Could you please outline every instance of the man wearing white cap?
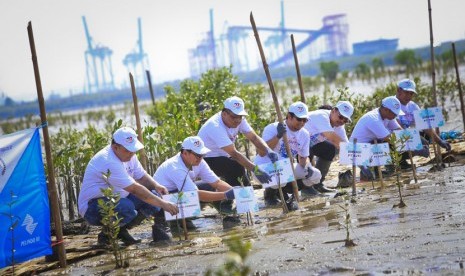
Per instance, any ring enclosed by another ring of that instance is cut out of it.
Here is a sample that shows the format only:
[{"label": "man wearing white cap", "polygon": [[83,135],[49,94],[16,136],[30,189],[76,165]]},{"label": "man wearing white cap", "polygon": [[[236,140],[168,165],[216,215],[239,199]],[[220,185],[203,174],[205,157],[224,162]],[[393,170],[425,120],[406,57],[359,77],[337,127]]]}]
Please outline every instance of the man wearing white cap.
[{"label": "man wearing white cap", "polygon": [[277,156],[255,132],[244,117],[248,115],[244,108],[244,104],[243,100],[236,96],[232,96],[224,101],[224,108],[207,120],[207,121],[200,129],[198,135],[204,141],[205,145],[210,151],[205,155],[205,160],[214,172],[232,186],[240,186],[241,184],[238,179],[242,179],[244,186],[250,186],[250,182],[244,170],[247,169],[254,172],[258,180],[262,183],[267,183],[272,179],[267,173],[259,169],[245,156],[236,149],[234,144],[239,133],[244,134],[246,138],[254,144],[259,155],[262,156],[268,155],[276,162]]},{"label": "man wearing white cap", "polygon": [[303,189],[302,194],[311,195],[328,192],[333,192],[334,190],[326,188],[323,183],[328,172],[333,159],[339,149],[339,142],[348,142],[348,138],[344,126],[347,122],[351,122],[351,117],[354,111],[354,109],[351,103],[347,101],[338,101],[336,105],[329,110],[327,109],[320,109],[309,112],[308,121],[305,125],[305,127],[310,134],[310,157],[317,156],[315,167],[320,170],[322,175],[320,183],[312,187]]},{"label": "man wearing white cap", "polygon": [[[356,138],[359,143],[373,143],[375,140],[379,142],[388,142],[391,134],[394,130],[402,129],[396,119],[397,116],[405,115],[401,109],[401,105],[398,99],[394,96],[390,96],[383,99],[380,107],[372,110],[365,114],[359,119],[352,132],[350,139],[352,141]],[[374,176],[368,168],[362,166],[361,169],[362,178],[369,180],[373,179]]]},{"label": "man wearing white cap", "polygon": [[[294,171],[299,191],[305,187],[309,187],[320,182],[321,174],[319,170],[312,167],[309,161],[309,132],[304,128],[304,124],[307,122],[308,110],[307,106],[303,103],[299,101],[289,105],[287,116],[284,124],[277,122],[270,124],[264,128],[262,138],[272,150],[278,154],[279,159],[289,158],[282,137],[286,132],[292,156],[292,158],[297,158]],[[266,188],[264,192],[264,200],[266,206],[273,206],[279,203],[277,185],[276,188]],[[289,198],[288,194],[293,194],[292,185],[286,185],[283,189],[285,199],[289,210],[295,210],[297,207],[293,200],[293,197]],[[257,164],[270,163],[270,157],[257,155],[253,161]]]},{"label": "man wearing white cap", "polygon": [[[413,112],[420,109],[420,108],[416,103],[412,101],[413,96],[417,94],[416,89],[416,85],[414,81],[409,79],[404,79],[399,81],[397,85],[397,89],[396,98],[400,101],[401,105],[401,110],[406,114],[398,116],[398,120],[402,127],[405,128],[414,127],[415,125]],[[443,140],[438,136],[436,132],[430,129],[427,129],[423,131],[430,137],[436,141],[440,146],[448,151],[451,151],[451,146],[447,141]],[[422,141],[425,146],[424,150],[414,151],[414,155],[418,155],[426,157],[429,156],[429,152],[428,141],[422,137]],[[406,161],[408,155],[404,153],[403,160],[401,166],[405,168],[412,168]]]},{"label": "man wearing white cap", "polygon": [[[118,237],[127,245],[140,242],[129,234],[128,229],[141,223],[146,217],[155,215],[162,208],[174,215],[178,213],[178,209],[176,205],[162,199],[153,193],[168,194],[167,189],[156,182],[143,168],[135,153],[144,147],[139,141],[134,130],[128,127],[121,127],[113,135],[111,144],[102,149],[91,159],[86,168],[78,200],[79,213],[90,225],[101,225],[102,218],[98,204],[99,199],[106,200],[101,190],[111,187],[114,193],[120,195],[120,200],[115,209],[121,219]],[[155,242],[170,240],[163,227],[157,223],[152,226],[152,235]],[[98,244],[108,244],[109,240],[103,229],[98,236]]]},{"label": "man wearing white cap", "polygon": [[[182,191],[193,191],[198,190],[199,200],[205,202],[221,201],[226,199],[230,200],[234,199],[234,192],[231,186],[227,183],[221,180],[210,168],[203,158],[210,150],[206,148],[201,138],[197,136],[191,136],[183,140],[181,151],[161,164],[156,171],[154,175],[154,179],[166,188],[170,193],[174,193]],[[195,227],[191,221],[187,220],[188,224],[188,228],[195,229]]]}]

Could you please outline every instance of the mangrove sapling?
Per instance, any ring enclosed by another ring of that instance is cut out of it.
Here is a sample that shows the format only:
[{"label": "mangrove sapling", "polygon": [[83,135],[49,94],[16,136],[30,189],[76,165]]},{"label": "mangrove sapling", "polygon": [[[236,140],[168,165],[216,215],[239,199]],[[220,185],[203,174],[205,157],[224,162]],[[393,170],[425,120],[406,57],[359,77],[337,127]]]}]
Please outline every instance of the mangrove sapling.
[{"label": "mangrove sapling", "polygon": [[0,213],[3,215],[8,217],[10,221],[10,225],[8,227],[8,231],[11,232],[11,259],[10,263],[12,268],[12,272],[11,276],[15,274],[15,253],[16,251],[15,246],[15,242],[14,231],[17,226],[20,219],[18,216],[13,214],[12,210],[12,206],[17,202],[16,198],[17,198],[13,191],[10,191],[10,201],[6,203],[9,209],[8,213]]},{"label": "mangrove sapling", "polygon": [[122,249],[119,245],[118,241],[118,236],[120,229],[120,223],[122,219],[118,217],[118,213],[114,210],[120,200],[120,195],[114,193],[111,186],[105,189],[101,189],[102,195],[103,193],[105,199],[98,199],[99,211],[102,217],[101,221],[104,234],[106,235],[109,241],[111,250],[114,257],[115,258],[116,268],[125,268],[129,266],[129,262],[126,257]]},{"label": "mangrove sapling", "polygon": [[400,204],[396,204],[392,207],[397,207],[402,208],[408,206],[404,203],[401,190],[400,175],[400,163],[402,159],[402,155],[398,150],[396,145],[400,145],[400,148],[404,148],[406,142],[409,138],[409,136],[403,136],[398,139],[397,140],[395,135],[391,135],[389,139],[389,144],[391,145],[390,150],[391,164],[394,168],[394,172],[396,176],[396,184],[398,188],[399,197],[400,199]]},{"label": "mangrove sapling", "polygon": [[210,276],[214,275],[219,276],[225,276],[230,275],[243,276],[250,275],[251,268],[245,264],[246,259],[251,251],[252,245],[250,241],[242,242],[241,237],[236,235],[225,241],[227,246],[228,246],[229,250],[226,256],[226,260],[221,266],[214,271],[210,269],[206,272],[205,276]]},{"label": "mangrove sapling", "polygon": [[344,206],[340,205],[338,206],[344,210],[344,218],[343,225],[346,232],[345,245],[346,247],[350,247],[358,245],[351,239],[350,238],[351,218],[349,210],[349,203],[350,197],[348,193],[345,193],[343,196],[344,202]]}]

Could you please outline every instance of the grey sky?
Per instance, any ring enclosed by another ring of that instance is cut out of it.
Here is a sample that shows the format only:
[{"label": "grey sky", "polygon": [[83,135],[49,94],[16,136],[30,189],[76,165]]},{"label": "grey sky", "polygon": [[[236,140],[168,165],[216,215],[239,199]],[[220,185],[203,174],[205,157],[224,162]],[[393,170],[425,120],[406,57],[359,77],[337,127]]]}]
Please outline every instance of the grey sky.
[{"label": "grey sky", "polygon": [[[86,16],[91,36],[96,41],[113,49],[112,63],[117,85],[128,81],[127,73],[121,59],[135,47],[137,36],[137,18],[141,17],[145,50],[148,54],[154,83],[170,80],[189,77],[189,70],[187,49],[195,47],[204,32],[209,30],[209,9],[214,8],[215,34],[221,33],[226,19],[230,25],[249,25],[249,12],[253,12],[257,26],[278,26],[280,19],[280,0],[135,0],[0,0],[0,36],[0,91],[16,100],[31,100],[36,98],[35,84],[26,28],[28,21],[32,21],[43,87],[46,98],[52,90],[67,95],[70,88],[81,92],[85,82],[85,70],[84,53],[87,46],[81,19],[82,14]],[[429,34],[427,0],[284,0],[286,27],[318,30],[322,25],[322,18],[328,14],[347,13],[350,28],[349,43],[382,38],[399,38],[400,49],[429,45]],[[465,0],[432,0],[434,38],[435,44],[465,38],[465,24],[463,20]]]}]

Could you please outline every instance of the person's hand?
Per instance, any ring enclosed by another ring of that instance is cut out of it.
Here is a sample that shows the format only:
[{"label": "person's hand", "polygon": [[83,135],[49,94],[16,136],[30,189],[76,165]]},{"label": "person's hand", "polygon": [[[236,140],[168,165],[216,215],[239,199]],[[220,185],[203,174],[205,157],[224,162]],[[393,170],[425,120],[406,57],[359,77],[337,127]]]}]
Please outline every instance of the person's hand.
[{"label": "person's hand", "polygon": [[429,147],[425,146],[427,147],[423,147],[421,150],[417,150],[413,151],[413,154],[416,156],[429,157],[430,152],[429,151]]},{"label": "person's hand", "polygon": [[225,195],[226,199],[230,200],[235,199],[234,190],[232,187],[231,189],[225,192]]},{"label": "person's hand", "polygon": [[309,165],[306,170],[307,170],[307,174],[305,175],[305,179],[306,179],[310,178],[313,174],[313,170]]},{"label": "person's hand", "polygon": [[441,139],[441,140],[438,141],[438,144],[443,148],[447,150],[445,151],[450,151],[451,149],[451,148],[450,144],[446,141]]},{"label": "person's hand", "polygon": [[286,128],[284,124],[282,123],[278,123],[277,126],[277,135],[276,135],[278,139],[282,138],[283,136],[286,132]]},{"label": "person's hand", "polygon": [[257,166],[255,166],[254,171],[254,173],[256,177],[260,182],[261,184],[265,184],[271,182],[272,178],[271,177],[268,173],[261,169]]},{"label": "person's hand", "polygon": [[161,195],[165,195],[169,194],[169,193],[166,187],[165,187],[161,185],[157,185],[155,189],[156,189],[157,192]]},{"label": "person's hand", "polygon": [[278,161],[279,157],[278,154],[270,149],[269,148],[267,155],[273,164],[274,163],[277,161]]},{"label": "person's hand", "polygon": [[167,201],[163,200],[161,206],[162,204],[161,208],[168,212],[172,215],[176,215],[179,211],[177,205]]}]

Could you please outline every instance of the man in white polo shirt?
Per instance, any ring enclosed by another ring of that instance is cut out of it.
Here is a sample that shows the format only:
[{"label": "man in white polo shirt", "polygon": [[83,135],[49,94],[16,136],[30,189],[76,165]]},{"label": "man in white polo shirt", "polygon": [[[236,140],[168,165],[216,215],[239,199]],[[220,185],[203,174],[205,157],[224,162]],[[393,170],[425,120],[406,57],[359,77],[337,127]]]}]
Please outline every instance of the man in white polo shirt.
[{"label": "man in white polo shirt", "polygon": [[[389,142],[391,133],[395,130],[402,129],[396,119],[397,116],[405,115],[401,109],[401,105],[398,99],[394,96],[390,96],[383,99],[380,107],[372,110],[365,114],[359,119],[352,132],[350,139],[351,142],[356,138],[359,143],[374,143],[375,140],[379,142]],[[361,170],[362,178],[370,180],[374,177],[370,170],[366,167],[361,166]]]},{"label": "man in white polo shirt", "polygon": [[[398,82],[397,87],[396,98],[400,101],[401,109],[405,114],[397,117],[398,121],[403,128],[415,127],[414,115],[413,114],[415,110],[420,110],[420,108],[412,99],[416,93],[416,85],[414,81],[409,79],[404,79]],[[446,141],[441,139],[435,131],[431,129],[427,129],[423,131],[432,139],[437,142],[440,146],[448,151],[452,150],[450,144]],[[413,154],[422,156],[426,157],[429,156],[429,143],[422,135],[422,142],[425,147],[424,150],[414,151]],[[403,154],[403,166],[401,167],[408,168],[412,167],[405,161],[408,159],[408,154]]]},{"label": "man in white polo shirt", "polygon": [[[309,132],[305,130],[304,125],[307,121],[308,109],[304,103],[299,101],[289,105],[287,116],[284,124],[277,122],[270,124],[264,128],[262,137],[269,147],[273,149],[278,155],[280,159],[289,158],[282,137],[286,132],[292,156],[291,158],[297,158],[297,162],[294,163],[296,181],[300,191],[303,187],[309,187],[320,182],[321,174],[319,170],[312,167],[309,161]],[[266,188],[264,192],[264,200],[266,206],[274,206],[279,204],[277,186],[274,188]],[[292,186],[282,183],[286,185],[283,189],[285,199],[290,201],[286,202],[289,210],[296,210],[297,206],[293,201],[293,197],[289,198],[288,194],[293,194]],[[255,164],[270,163],[270,157],[257,155],[254,160]]]},{"label": "man in white polo shirt", "polygon": [[[191,191],[198,190],[199,200],[203,202],[209,202],[226,200],[230,200],[234,199],[234,192],[231,186],[227,183],[221,180],[210,168],[203,158],[210,150],[206,148],[201,138],[197,136],[192,136],[184,139],[182,146],[181,151],[161,164],[156,171],[153,177],[157,182],[166,187],[170,194],[182,191]],[[196,229],[191,221],[187,220],[189,229]]]},{"label": "man in white polo shirt", "polygon": [[304,188],[301,193],[311,195],[316,193],[312,188],[321,193],[329,192],[333,192],[334,190],[326,188],[323,183],[328,172],[333,159],[339,150],[339,142],[348,142],[348,138],[344,126],[348,122],[350,122],[354,109],[351,103],[347,101],[339,101],[336,105],[329,110],[327,109],[320,109],[309,112],[308,121],[305,126],[310,135],[310,157],[317,156],[315,167],[322,173],[321,182],[311,188]]},{"label": "man in white polo shirt", "polygon": [[244,104],[243,100],[236,96],[232,96],[224,101],[224,108],[207,120],[207,121],[199,130],[198,135],[204,142],[206,147],[211,150],[206,155],[204,159],[215,174],[222,178],[232,186],[241,186],[240,180],[243,181],[244,186],[250,186],[250,182],[244,170],[247,169],[255,173],[258,180],[262,183],[267,183],[272,179],[267,173],[259,169],[243,154],[237,150],[234,143],[241,132],[244,136],[255,145],[257,153],[261,156],[268,155],[272,160],[276,161],[278,157],[254,131],[245,118],[248,115],[244,108]]},{"label": "man in white polo shirt", "polygon": [[[154,216],[162,208],[174,215],[178,213],[177,206],[160,198],[157,194],[168,194],[167,189],[156,182],[143,168],[135,153],[144,147],[139,141],[134,130],[128,127],[122,127],[113,134],[111,144],[98,152],[87,165],[78,199],[79,214],[91,225],[101,225],[102,216],[98,204],[99,199],[106,200],[101,190],[111,187],[114,193],[120,194],[120,200],[115,209],[121,219],[118,237],[127,245],[141,242],[132,237],[127,230],[137,225],[148,216]],[[165,241],[170,239],[162,226],[156,223],[152,227],[152,235],[154,242]],[[104,230],[98,234],[98,244],[108,244],[109,240]]]}]

